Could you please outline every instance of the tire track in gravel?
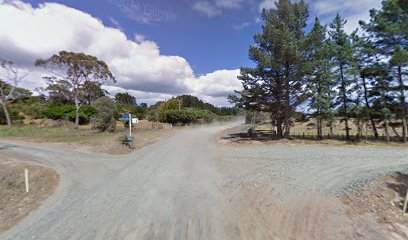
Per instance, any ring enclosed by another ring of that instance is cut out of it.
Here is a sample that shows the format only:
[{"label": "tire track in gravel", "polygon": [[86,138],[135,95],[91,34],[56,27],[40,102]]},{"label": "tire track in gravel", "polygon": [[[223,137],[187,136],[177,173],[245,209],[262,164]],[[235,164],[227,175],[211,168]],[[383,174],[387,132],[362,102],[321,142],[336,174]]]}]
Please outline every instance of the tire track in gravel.
[{"label": "tire track in gravel", "polygon": [[10,143],[0,140],[0,147],[20,156],[54,168],[61,174],[61,182],[55,194],[46,201],[43,206],[10,230],[0,235],[1,239],[181,239],[383,239],[383,232],[369,219],[349,219],[345,214],[345,207],[334,196],[343,189],[380,174],[408,168],[408,150],[400,148],[366,148],[274,145],[270,146],[216,146],[215,137],[229,125],[188,129],[130,155],[121,157],[58,149],[49,149],[44,145]]}]

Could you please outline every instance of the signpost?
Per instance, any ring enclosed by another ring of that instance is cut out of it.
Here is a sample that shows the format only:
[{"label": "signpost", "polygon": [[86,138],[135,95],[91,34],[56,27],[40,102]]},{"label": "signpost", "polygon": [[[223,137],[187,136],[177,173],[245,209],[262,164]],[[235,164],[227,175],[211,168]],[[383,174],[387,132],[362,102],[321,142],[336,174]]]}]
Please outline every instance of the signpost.
[{"label": "signpost", "polygon": [[122,114],[120,120],[124,122],[128,122],[129,124],[129,135],[127,137],[127,141],[129,145],[130,146],[131,146],[134,140],[134,137],[132,135],[132,124],[138,124],[139,122],[140,121],[136,118],[132,118],[131,112],[126,114]]}]

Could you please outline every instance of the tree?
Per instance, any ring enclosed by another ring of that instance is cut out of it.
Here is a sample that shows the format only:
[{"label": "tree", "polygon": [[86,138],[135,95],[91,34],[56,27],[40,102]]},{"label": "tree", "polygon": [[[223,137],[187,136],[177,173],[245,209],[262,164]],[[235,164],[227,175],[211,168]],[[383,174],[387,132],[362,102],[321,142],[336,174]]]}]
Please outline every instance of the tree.
[{"label": "tree", "polygon": [[390,61],[391,66],[393,66],[397,68],[398,89],[400,93],[400,99],[402,116],[401,116],[403,132],[402,137],[403,143],[407,142],[407,109],[405,97],[405,91],[408,87],[404,84],[403,75],[404,75],[403,68],[408,66],[408,51],[407,51],[399,46],[397,46],[394,51],[392,57]]},{"label": "tree", "polygon": [[121,104],[128,106],[135,106],[137,105],[136,98],[128,93],[127,92],[125,93],[118,93],[115,95],[115,99],[116,103]]},{"label": "tree", "polygon": [[[406,1],[398,0],[384,0],[382,3],[382,7],[379,11],[374,9],[370,11],[370,23],[360,22],[365,31],[370,34],[371,38],[375,40],[376,48],[381,51],[381,56],[379,62],[384,62],[388,61],[389,65],[387,80],[383,79],[383,83],[385,81],[395,82],[398,87],[392,88],[388,88],[388,91],[395,91],[400,93],[400,112],[403,114],[399,114],[402,122],[403,135],[402,139],[405,143],[407,140],[407,119],[405,95],[404,92],[406,87],[403,80],[404,70],[407,67],[406,60],[408,41],[408,13]],[[392,74],[393,68],[396,74]],[[388,77],[392,77],[391,81]],[[387,91],[386,95],[389,96]]]},{"label": "tree", "polygon": [[308,17],[308,8],[303,0],[298,3],[292,3],[288,0],[280,0],[276,5],[276,9],[264,10],[262,15],[263,19],[263,32],[254,36],[255,45],[250,47],[249,53],[250,59],[257,64],[257,68],[241,68],[241,76],[238,76],[242,83],[244,89],[240,94],[240,98],[230,98],[248,110],[266,111],[270,113],[272,124],[276,126],[278,136],[290,138],[290,131],[296,112],[296,108],[305,101],[306,96],[303,90],[304,77],[308,68],[304,63],[307,48],[305,34],[306,21]]},{"label": "tree", "polygon": [[74,103],[72,92],[72,84],[68,81],[64,79],[58,79],[54,77],[44,77],[44,78],[47,82],[47,86],[44,90],[49,93],[47,98],[52,104],[59,105],[73,105]]},{"label": "tree", "polygon": [[354,52],[354,56],[356,60],[357,68],[359,72],[359,75],[363,92],[362,94],[364,102],[365,108],[362,112],[363,115],[365,113],[367,119],[369,119],[371,126],[375,139],[378,139],[379,135],[375,121],[375,115],[374,110],[371,105],[372,101],[372,98],[370,98],[371,87],[373,86],[375,78],[375,64],[377,60],[376,56],[378,56],[379,52],[376,48],[370,36],[363,36],[361,37],[356,34],[353,34]]},{"label": "tree", "polygon": [[101,87],[101,83],[97,82],[90,81],[86,81],[84,84],[83,89],[84,87],[85,96],[84,94],[85,103],[89,105],[94,101],[102,97],[109,95],[109,92],[104,89]]},{"label": "tree", "polygon": [[[87,93],[86,84],[92,82],[101,84],[109,81],[116,82],[115,78],[111,72],[107,64],[93,56],[87,55],[83,53],[78,53],[62,51],[46,59],[38,59],[36,62],[36,66],[40,66],[50,70],[53,73],[59,77],[59,81],[63,80],[67,82],[67,86],[69,90],[70,96],[74,102],[76,109],[74,129],[78,129],[79,125],[79,118],[80,110],[85,101],[85,97]],[[54,67],[58,71],[56,73]]]},{"label": "tree", "polygon": [[316,17],[314,26],[307,38],[307,43],[309,47],[307,58],[307,61],[310,67],[309,71],[306,77],[307,79],[307,83],[306,87],[309,97],[309,107],[316,112],[312,113],[316,117],[317,135],[319,139],[323,139],[323,119],[330,119],[332,111],[331,106],[332,101],[331,92],[332,94],[333,79],[331,71],[332,65],[329,60],[330,56],[330,50],[328,42],[326,40],[326,28],[321,25],[319,19]]},{"label": "tree", "polygon": [[0,104],[1,104],[6,118],[7,126],[10,127],[12,126],[12,122],[9,111],[8,106],[11,102],[17,99],[21,96],[22,91],[18,86],[23,79],[29,74],[20,68],[13,62],[4,60],[0,60],[0,67],[4,70],[5,74],[4,79],[0,79]]},{"label": "tree", "polygon": [[335,18],[330,25],[329,34],[332,48],[333,56],[332,61],[336,67],[335,71],[338,76],[338,86],[339,94],[337,98],[337,103],[339,106],[339,111],[342,115],[345,123],[346,139],[350,140],[349,113],[349,106],[352,101],[350,97],[350,88],[352,84],[352,77],[350,77],[351,73],[353,69],[352,62],[353,58],[352,54],[353,54],[350,38],[345,31],[344,27],[347,21],[342,18],[338,13]]},{"label": "tree", "polygon": [[97,129],[102,132],[108,131],[109,132],[114,132],[116,129],[116,124],[115,115],[117,115],[117,111],[116,106],[114,101],[108,97],[104,96],[104,97],[99,98],[92,103],[92,106],[96,109],[97,113],[92,117],[92,123],[94,124],[94,128]]}]

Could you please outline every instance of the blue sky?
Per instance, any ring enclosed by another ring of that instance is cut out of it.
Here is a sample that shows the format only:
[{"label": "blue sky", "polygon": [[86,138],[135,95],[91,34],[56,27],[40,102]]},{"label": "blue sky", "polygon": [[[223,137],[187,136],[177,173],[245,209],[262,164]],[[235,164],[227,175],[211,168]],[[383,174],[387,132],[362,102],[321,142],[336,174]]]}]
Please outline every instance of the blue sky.
[{"label": "blue sky", "polygon": [[[151,103],[158,100],[162,100],[178,94],[192,94],[218,105],[227,105],[226,97],[235,89],[239,90],[240,84],[236,78],[240,67],[253,65],[248,58],[248,48],[253,42],[253,35],[261,30],[260,12],[262,8],[270,8],[274,6],[274,0],[100,0],[58,0],[53,2],[36,0],[23,1],[17,0],[0,0],[0,41],[0,57],[9,58],[23,65],[40,57],[45,58],[54,51],[61,50],[83,51],[107,61],[119,78],[117,86],[107,86],[112,93],[128,91],[142,101]],[[318,15],[324,23],[328,23],[337,12],[350,19],[346,29],[350,32],[357,26],[360,19],[367,20],[369,9],[380,6],[381,0],[307,0],[311,13],[311,20]],[[31,88],[41,85],[38,79],[42,74],[27,66],[33,73],[26,85]],[[10,22],[15,25],[11,27],[4,22]]]},{"label": "blue sky", "polygon": [[[253,39],[253,35],[261,30],[261,23],[245,27],[239,26],[247,22],[255,22],[255,18],[260,16],[256,4],[248,13],[247,8],[228,9],[220,15],[210,16],[194,9],[193,5],[187,1],[180,0],[176,1],[162,0],[103,0],[97,1],[61,0],[56,2],[81,10],[101,19],[106,26],[120,27],[130,39],[136,34],[141,35],[147,39],[155,41],[160,47],[162,54],[182,56],[187,59],[196,73],[201,75],[221,69],[235,69],[250,64],[248,57],[248,49]],[[143,13],[149,15],[153,15],[151,19],[145,20],[132,16]],[[25,1],[36,5],[45,1],[37,1]],[[141,11],[137,10],[135,6],[141,6]]]}]

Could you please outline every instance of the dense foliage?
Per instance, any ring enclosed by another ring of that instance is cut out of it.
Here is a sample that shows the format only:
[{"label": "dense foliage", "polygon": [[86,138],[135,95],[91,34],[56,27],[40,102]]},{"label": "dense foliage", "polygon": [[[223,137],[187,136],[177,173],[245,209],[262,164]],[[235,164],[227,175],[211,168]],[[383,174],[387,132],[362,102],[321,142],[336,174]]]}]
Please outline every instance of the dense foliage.
[{"label": "dense foliage", "polygon": [[114,132],[116,129],[116,123],[115,116],[117,115],[116,104],[115,106],[115,101],[111,99],[108,97],[101,97],[92,103],[92,106],[96,109],[96,113],[93,115],[92,120],[95,129],[97,129],[102,132],[108,131],[109,132]]},{"label": "dense foliage", "polygon": [[[50,106],[41,112],[40,118],[44,118],[56,120],[62,120],[75,121],[76,111],[75,105],[53,105],[55,106]],[[81,124],[85,124],[90,122],[90,118],[97,113],[96,109],[93,106],[89,105],[85,105],[81,108],[79,116],[79,123]]]},{"label": "dense foliage", "polygon": [[406,143],[408,134],[407,123],[407,109],[405,97],[408,63],[408,10],[406,1],[398,0],[383,0],[381,9],[370,11],[370,22],[360,22],[362,32],[357,30],[350,34],[345,31],[346,20],[337,14],[329,26],[322,26],[318,18],[315,19],[312,29],[307,31],[308,5],[303,1],[278,0],[275,8],[263,11],[263,21],[262,32],[254,36],[255,43],[249,50],[250,59],[257,65],[253,68],[242,67],[240,78],[244,90],[229,98],[238,106],[250,111],[259,111],[268,113],[272,124],[276,127],[278,136],[289,138],[291,128],[297,117],[299,106],[309,106],[308,113],[316,119],[317,135],[322,138],[324,123],[331,128],[329,134],[333,135],[333,118],[338,117],[343,121],[346,140],[351,138],[350,120],[354,119],[358,132],[357,137],[361,136],[362,124],[370,124],[374,137],[379,138],[378,128],[383,128],[387,142],[390,138],[390,127],[399,136],[396,126],[401,129],[401,140]]},{"label": "dense foliage", "polygon": [[197,122],[204,123],[208,123],[214,120],[215,114],[210,112],[206,110],[202,110],[194,109],[186,108],[188,109],[172,110],[168,110],[160,113],[159,116],[158,120],[161,122],[169,123],[174,124],[187,124]]}]

